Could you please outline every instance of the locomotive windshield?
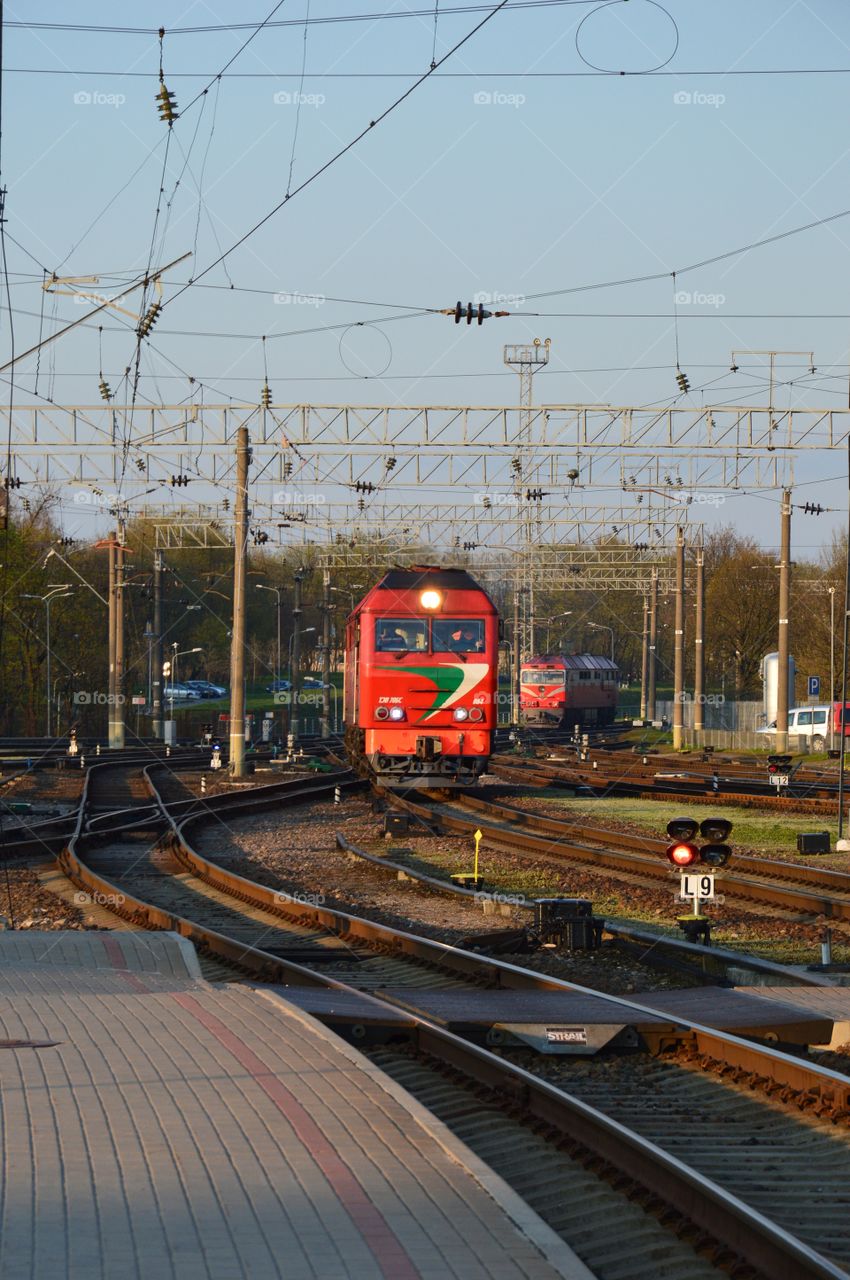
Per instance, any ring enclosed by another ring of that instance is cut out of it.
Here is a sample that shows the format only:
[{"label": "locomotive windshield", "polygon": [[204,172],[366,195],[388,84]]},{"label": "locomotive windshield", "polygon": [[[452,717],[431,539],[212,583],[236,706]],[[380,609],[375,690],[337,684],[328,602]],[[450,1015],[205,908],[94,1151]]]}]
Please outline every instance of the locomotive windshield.
[{"label": "locomotive windshield", "polygon": [[480,653],[484,651],[484,622],[479,619],[470,620],[454,619],[435,619],[432,624],[432,646],[434,652]]},{"label": "locomotive windshield", "polygon": [[376,620],[375,647],[377,652],[424,651],[427,647],[427,622],[405,617],[401,618],[385,618]]},{"label": "locomotive windshield", "polygon": [[521,674],[521,683],[533,685],[562,686],[565,684],[565,674],[564,670],[535,668],[533,669],[522,669]]}]

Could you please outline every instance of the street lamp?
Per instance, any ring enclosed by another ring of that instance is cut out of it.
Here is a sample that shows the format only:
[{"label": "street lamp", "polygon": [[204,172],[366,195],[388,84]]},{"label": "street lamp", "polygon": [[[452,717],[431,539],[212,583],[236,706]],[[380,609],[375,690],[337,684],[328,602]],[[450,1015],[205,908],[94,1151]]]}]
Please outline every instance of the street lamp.
[{"label": "street lamp", "polygon": [[51,659],[50,636],[50,607],[53,600],[70,596],[73,592],[73,584],[54,584],[49,586],[47,594],[41,596],[34,594],[24,594],[22,598],[27,599],[38,600],[44,603],[46,611],[46,683],[47,687],[46,696],[47,707],[46,722],[46,737],[51,737]]},{"label": "street lamp", "polygon": [[177,647],[179,642],[172,642],[171,677],[171,695],[170,697],[172,720],[174,715],[174,707],[175,689],[177,682],[177,659],[181,656],[194,653],[202,652],[203,648],[199,646],[194,647],[188,650],[178,651]]},{"label": "street lamp", "polygon": [[293,653],[294,644],[302,635],[316,631],[315,626],[298,630],[296,626],[289,640],[289,663],[290,697],[289,734],[293,744],[297,743],[299,723],[299,709],[298,702],[300,694],[300,669],[296,669],[300,663],[294,658]]},{"label": "street lamp", "polygon": [[276,667],[274,684],[277,686],[280,680],[281,656],[281,593],[284,588],[278,587],[272,587],[261,584],[255,584],[255,588],[272,592],[276,595],[277,609],[277,628]]},{"label": "street lamp", "polygon": [[351,601],[351,610],[353,613],[354,607],[354,597],[355,591],[365,589],[363,584],[353,583],[350,588],[342,588],[331,586],[329,590],[336,593],[349,594]]},{"label": "street lamp", "polygon": [[556,620],[572,615],[573,611],[565,611],[551,616],[546,619],[546,650],[548,655],[549,650],[550,636],[550,625]]},{"label": "street lamp", "polygon": [[590,622],[587,624],[590,629],[605,630],[609,632],[611,640],[611,662],[614,666],[614,629],[606,625]]}]

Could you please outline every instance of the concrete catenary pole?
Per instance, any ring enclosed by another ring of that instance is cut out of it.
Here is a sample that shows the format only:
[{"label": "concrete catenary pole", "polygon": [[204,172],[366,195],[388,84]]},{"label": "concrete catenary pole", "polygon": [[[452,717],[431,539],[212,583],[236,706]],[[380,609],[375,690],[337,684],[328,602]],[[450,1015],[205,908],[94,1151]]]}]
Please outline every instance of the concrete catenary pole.
[{"label": "concrete catenary pole", "polygon": [[290,722],[290,737],[292,746],[297,747],[299,732],[301,684],[300,659],[300,648],[302,601],[301,591],[303,579],[303,570],[298,568],[293,575],[294,586],[293,597],[293,631],[291,639],[292,661],[290,699],[291,703]]},{"label": "concrete catenary pole", "polygon": [[234,549],[234,575],[233,620],[231,646],[230,695],[230,755],[229,768],[232,778],[246,777],[245,746],[245,664],[247,544],[248,532],[248,470],[250,458],[249,436],[247,427],[240,427],[237,432]]},{"label": "concrete catenary pole", "polygon": [[512,722],[514,726],[519,726],[520,712],[520,684],[521,664],[520,641],[520,588],[515,584],[514,600],[513,653],[512,692]]},{"label": "concrete catenary pole", "polygon": [[677,531],[676,554],[675,617],[674,626],[674,679],[672,724],[673,736],[673,750],[680,750],[683,745],[684,692],[684,571],[685,551],[684,532],[681,527]]},{"label": "concrete catenary pole", "polygon": [[163,561],[161,552],[156,551],[154,556],[153,579],[154,609],[153,621],[154,641],[153,666],[151,683],[152,687],[152,733],[155,738],[163,738],[162,693],[162,669],[164,660],[163,645],[162,602],[162,587]]},{"label": "concrete catenary pole", "polygon": [[108,729],[108,746],[112,749],[115,745],[114,712],[117,687],[115,642],[117,609],[116,582],[116,554],[117,534],[110,533],[108,543],[108,700],[107,707]]},{"label": "concrete catenary pole", "polygon": [[778,667],[776,737],[776,753],[785,753],[788,749],[789,673],[789,632],[791,553],[791,491],[786,489],[783,493],[781,512],[781,531],[779,573]]},{"label": "concrete catenary pole", "polygon": [[640,705],[639,717],[643,720],[647,718],[648,692],[649,642],[649,596],[645,593],[643,597],[643,617],[642,640]]},{"label": "concrete catenary pole", "polygon": [[111,745],[118,749],[123,749],[125,744],[124,701],[124,584],[125,526],[123,520],[119,524],[117,535],[118,544],[116,550],[115,589],[116,604],[115,621],[115,697],[113,721],[115,740]]},{"label": "concrete catenary pole", "polygon": [[657,641],[658,576],[658,568],[653,568],[651,574],[651,580],[649,604],[649,635],[648,658],[647,696],[647,718],[652,722],[656,717]]},{"label": "concrete catenary pole", "polygon": [[330,571],[326,568],[323,572],[322,622],[322,713],[321,728],[322,736],[326,738],[330,736],[331,730],[331,630]]},{"label": "concrete catenary pole", "polygon": [[702,732],[705,726],[704,719],[705,688],[704,628],[704,550],[702,546],[696,548],[695,627],[694,682],[694,732]]}]

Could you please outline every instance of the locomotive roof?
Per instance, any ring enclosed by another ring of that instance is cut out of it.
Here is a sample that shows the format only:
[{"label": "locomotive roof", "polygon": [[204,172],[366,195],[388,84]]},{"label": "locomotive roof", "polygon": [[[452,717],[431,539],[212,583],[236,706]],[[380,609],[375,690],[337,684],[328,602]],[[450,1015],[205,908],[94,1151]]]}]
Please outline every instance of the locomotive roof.
[{"label": "locomotive roof", "polygon": [[388,571],[382,580],[377,584],[375,589],[404,590],[414,590],[427,587],[460,590],[481,590],[478,583],[469,575],[465,569],[448,567],[413,566],[409,569],[395,568]]},{"label": "locomotive roof", "polygon": [[587,654],[565,655],[544,655],[532,658],[522,664],[523,668],[531,668],[542,666],[570,670],[618,671],[618,667],[607,658]]}]

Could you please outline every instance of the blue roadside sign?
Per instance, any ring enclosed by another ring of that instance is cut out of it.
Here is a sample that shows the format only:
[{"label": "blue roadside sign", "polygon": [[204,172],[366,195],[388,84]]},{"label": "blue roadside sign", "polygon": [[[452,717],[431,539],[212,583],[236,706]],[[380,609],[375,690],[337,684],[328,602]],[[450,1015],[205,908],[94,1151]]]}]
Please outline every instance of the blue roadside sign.
[{"label": "blue roadside sign", "polygon": [[820,694],[820,677],[816,676],[810,676],[808,679],[808,696],[811,698],[819,698]]}]

